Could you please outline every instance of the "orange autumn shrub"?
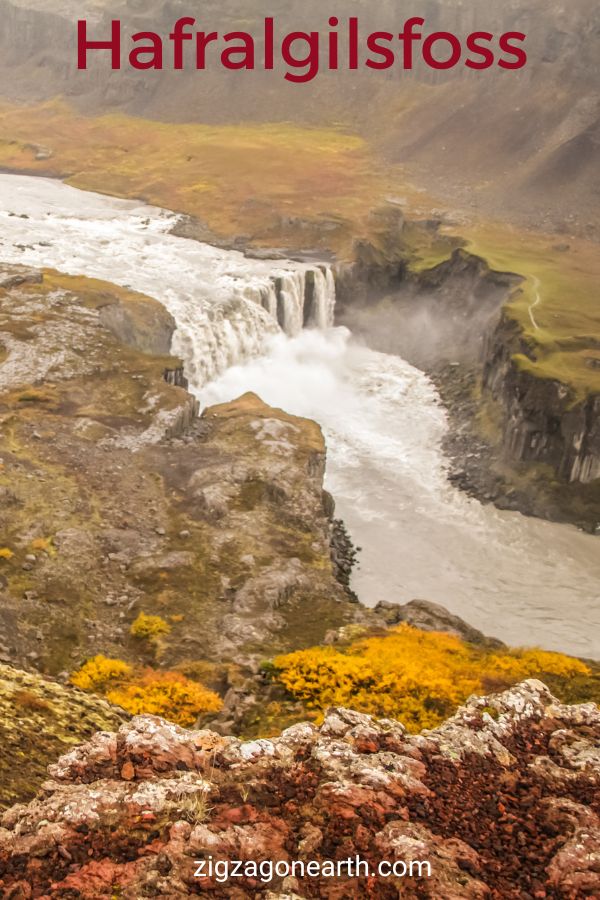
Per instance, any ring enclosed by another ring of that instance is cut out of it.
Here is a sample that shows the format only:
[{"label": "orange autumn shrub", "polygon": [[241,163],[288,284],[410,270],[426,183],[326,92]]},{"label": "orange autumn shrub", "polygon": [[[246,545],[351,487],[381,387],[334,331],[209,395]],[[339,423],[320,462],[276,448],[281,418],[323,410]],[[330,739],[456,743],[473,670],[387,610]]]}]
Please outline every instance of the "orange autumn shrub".
[{"label": "orange autumn shrub", "polygon": [[148,668],[136,668],[120,660],[112,659],[99,655],[89,660],[78,670],[71,675],[71,682],[81,689],[102,694],[106,699],[133,714],[149,714],[161,716],[182,726],[191,727],[200,715],[219,711],[223,704],[218,694],[208,689],[201,684],[179,673]]},{"label": "orange autumn shrub", "polygon": [[106,696],[109,701],[120,706],[132,714],[152,714],[171,720],[184,727],[192,726],[200,714],[218,712],[222,707],[221,698],[214,692],[176,672],[161,672],[149,669],[136,681],[128,683],[109,691]]},{"label": "orange autumn shrub", "polygon": [[309,708],[323,711],[330,706],[347,706],[372,715],[399,719],[412,731],[436,727],[473,693],[486,693],[486,684],[503,684],[507,686],[525,678],[549,674],[567,676],[590,673],[589,668],[580,661],[560,654],[534,650],[512,651],[487,651],[468,644],[457,637],[445,633],[424,632],[403,623],[386,635],[355,641],[345,648],[315,647],[277,657],[274,661],[276,677],[294,697],[303,700]]}]

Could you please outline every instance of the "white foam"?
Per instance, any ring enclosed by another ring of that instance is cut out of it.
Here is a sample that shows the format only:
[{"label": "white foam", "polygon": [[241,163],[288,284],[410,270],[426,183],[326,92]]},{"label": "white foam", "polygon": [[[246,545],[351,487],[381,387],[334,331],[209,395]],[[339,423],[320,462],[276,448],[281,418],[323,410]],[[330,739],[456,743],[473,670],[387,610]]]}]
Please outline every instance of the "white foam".
[{"label": "white foam", "polygon": [[303,333],[293,340],[280,335],[271,341],[268,356],[231,368],[200,393],[202,403],[224,402],[252,389],[268,403],[321,422],[328,444],[327,484],[356,543],[362,546],[360,569],[352,582],[361,600],[371,606],[381,600],[404,602],[420,597],[441,603],[485,632],[517,645],[534,645],[600,658],[600,558],[597,539],[572,528],[497,510],[469,498],[449,484],[441,444],[448,422],[432,382],[421,372],[400,359],[355,345],[345,328]]},{"label": "white foam", "polygon": [[[248,259],[239,252],[223,250],[194,241],[177,238],[169,233],[179,218],[174,214],[142,204],[80,191],[51,179],[0,175],[0,257],[5,261],[37,266],[52,266],[67,273],[97,277],[144,292],[162,301],[178,322],[172,350],[185,360],[188,378],[198,387],[236,362],[260,353],[267,338],[279,331],[278,320],[288,334],[296,334],[303,328],[308,291],[307,277],[310,272],[316,284],[311,306],[315,311],[311,325],[331,325],[336,291],[331,274],[308,263]],[[274,285],[281,284],[280,300]]]}]

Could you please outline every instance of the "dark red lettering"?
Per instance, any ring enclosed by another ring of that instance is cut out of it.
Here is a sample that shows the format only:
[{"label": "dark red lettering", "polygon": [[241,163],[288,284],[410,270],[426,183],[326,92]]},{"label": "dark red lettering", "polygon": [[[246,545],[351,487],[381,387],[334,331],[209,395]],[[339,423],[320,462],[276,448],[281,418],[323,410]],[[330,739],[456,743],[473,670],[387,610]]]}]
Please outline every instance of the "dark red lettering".
[{"label": "dark red lettering", "polygon": [[367,37],[367,45],[369,52],[378,56],[383,57],[383,59],[378,61],[371,58],[366,59],[366,66],[373,69],[382,70],[392,67],[395,61],[395,55],[393,50],[389,47],[383,46],[381,42],[384,41],[390,42],[394,39],[394,35],[389,32],[374,32]]},{"label": "dark red lettering", "polygon": [[87,55],[89,50],[107,50],[111,51],[112,60],[111,64],[113,70],[117,70],[121,68],[121,25],[120,20],[113,20],[111,28],[112,37],[110,41],[88,41],[87,34],[87,20],[78,20],[78,69],[83,70],[87,70]]}]

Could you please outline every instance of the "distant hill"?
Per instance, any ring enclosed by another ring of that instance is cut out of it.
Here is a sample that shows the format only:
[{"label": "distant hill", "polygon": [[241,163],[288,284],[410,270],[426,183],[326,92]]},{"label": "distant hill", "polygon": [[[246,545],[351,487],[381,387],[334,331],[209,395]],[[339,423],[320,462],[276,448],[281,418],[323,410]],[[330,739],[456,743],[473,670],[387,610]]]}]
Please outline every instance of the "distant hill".
[{"label": "distant hill", "polygon": [[[492,7],[481,0],[431,0],[417,9],[408,0],[346,3],[347,14],[358,15],[363,31],[382,28],[397,32],[406,18],[419,13],[426,18],[426,30],[444,29],[463,35],[475,30],[526,32],[529,61],[525,70],[472,72],[461,66],[451,72],[434,72],[423,67],[410,74],[401,70],[322,73],[308,85],[285,83],[281,72],[226,72],[217,66],[204,72],[111,72],[102,56],[87,73],[77,72],[75,47],[76,19],[86,16],[98,37],[109,34],[109,19],[119,16],[130,30],[153,28],[166,35],[177,18],[197,12],[181,1],[110,3],[99,0],[82,5],[67,1],[58,4],[47,0],[0,0],[0,96],[17,101],[39,100],[61,95],[87,115],[114,110],[161,120],[210,122],[291,121],[300,124],[339,124],[367,136],[389,161],[404,164],[419,182],[460,202],[528,224],[595,236],[597,227],[600,174],[600,71],[597,65],[600,37],[593,0],[578,0],[568,5],[530,0],[515,0]],[[299,11],[280,1],[251,13],[247,2],[204,3],[197,28],[211,30],[245,29],[260,34],[264,15],[274,15],[281,31],[294,28],[326,29],[330,11],[314,0],[308,0]]]}]

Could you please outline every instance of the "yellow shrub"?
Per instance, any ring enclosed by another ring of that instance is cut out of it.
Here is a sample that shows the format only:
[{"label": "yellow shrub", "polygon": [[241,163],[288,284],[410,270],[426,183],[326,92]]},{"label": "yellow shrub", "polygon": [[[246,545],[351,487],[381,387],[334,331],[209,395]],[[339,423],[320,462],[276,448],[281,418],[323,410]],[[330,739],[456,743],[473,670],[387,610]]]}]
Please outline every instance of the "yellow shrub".
[{"label": "yellow shrub", "polygon": [[31,548],[34,551],[43,552],[50,556],[56,553],[53,543],[53,537],[47,538],[38,538],[32,541]]},{"label": "yellow shrub", "polygon": [[130,631],[131,635],[137,638],[152,642],[157,640],[157,639],[170,633],[172,627],[165,620],[158,616],[148,615],[143,612],[141,612],[131,626]]},{"label": "yellow shrub", "polygon": [[117,681],[121,681],[131,676],[133,671],[132,666],[121,660],[107,658],[101,654],[87,661],[78,671],[71,674],[71,681],[75,686],[87,691],[94,691],[102,693],[106,687]]},{"label": "yellow shrub", "polygon": [[491,656],[489,662],[490,668],[505,673],[516,680],[525,677],[533,677],[544,674],[552,674],[563,677],[572,677],[576,675],[586,675],[590,673],[589,667],[580,660],[557,653],[549,652],[537,649],[514,651],[510,654]]},{"label": "yellow shrub", "polygon": [[146,713],[161,716],[185,727],[193,725],[199,715],[210,712],[218,712],[222,707],[222,701],[217,694],[175,672],[159,672],[148,669],[138,681],[121,686],[109,691],[106,696],[109,701],[122,707],[132,714]]},{"label": "yellow shrub", "polygon": [[588,674],[590,670],[581,662],[562,655],[538,650],[496,652],[490,653],[467,644],[456,637],[443,633],[420,631],[407,625],[401,625],[385,636],[356,641],[343,650],[330,647],[315,647],[276,658],[274,662],[278,678],[291,694],[307,703],[309,708],[323,711],[329,706],[344,705],[376,716],[398,718],[412,731],[434,727],[449,715],[473,693],[485,693],[486,684],[502,684],[506,686],[524,678],[544,674]]},{"label": "yellow shrub", "polygon": [[14,554],[9,548],[5,547],[0,548],[0,559],[9,560],[13,558]]},{"label": "yellow shrub", "polygon": [[210,712],[218,712],[223,704],[218,694],[179,673],[168,671],[163,672],[148,668],[136,668],[118,659],[112,659],[99,655],[89,660],[77,671],[71,675],[71,683],[84,690],[102,694],[111,702],[134,714],[147,714],[158,715],[183,726],[193,725],[199,715]]}]

